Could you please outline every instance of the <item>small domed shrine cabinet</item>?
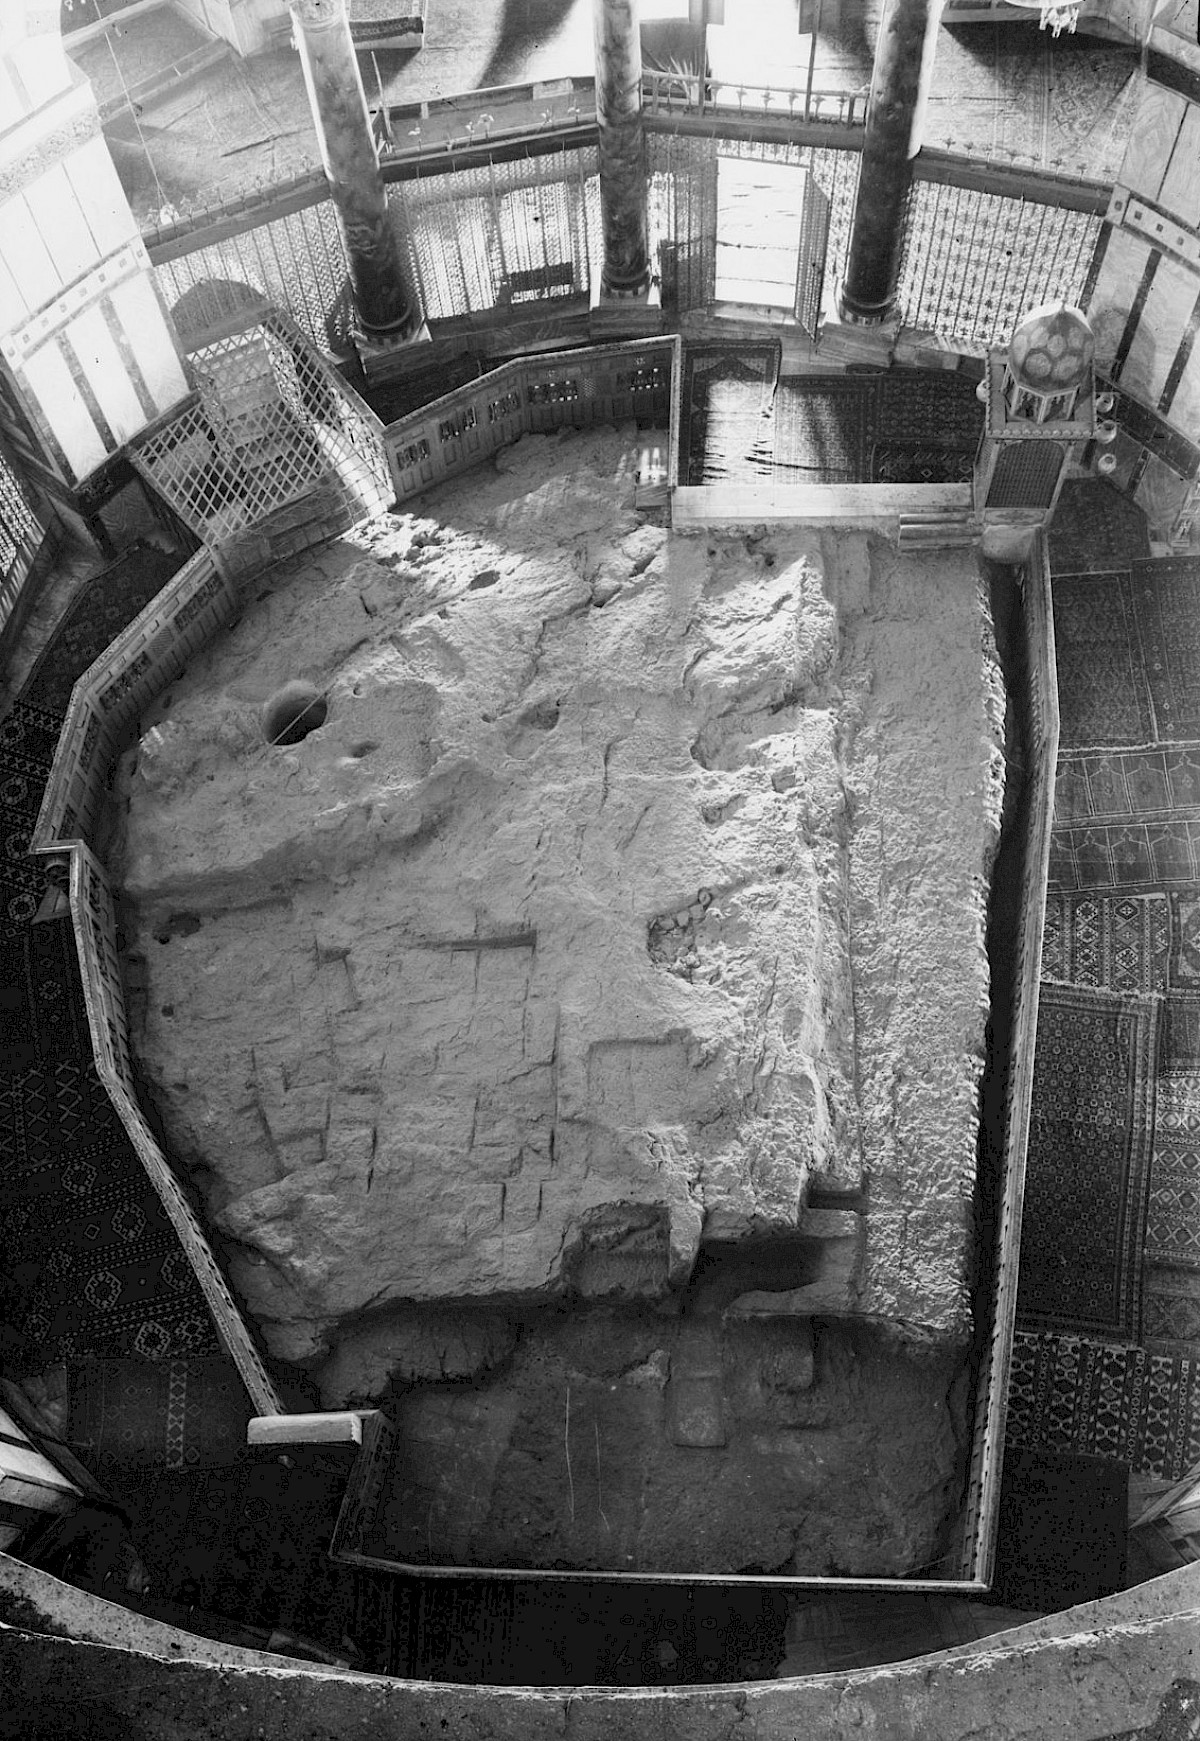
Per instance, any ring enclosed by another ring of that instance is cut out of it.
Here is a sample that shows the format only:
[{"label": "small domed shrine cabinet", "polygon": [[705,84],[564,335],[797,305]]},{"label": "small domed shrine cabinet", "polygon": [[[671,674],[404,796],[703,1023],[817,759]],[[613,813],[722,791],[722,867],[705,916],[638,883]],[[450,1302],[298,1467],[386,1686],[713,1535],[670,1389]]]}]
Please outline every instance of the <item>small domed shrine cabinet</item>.
[{"label": "small domed shrine cabinet", "polygon": [[978,392],[986,407],[985,427],[974,471],[974,506],[982,522],[985,553],[1016,557],[1035,531],[1048,523],[1057,501],[1069,459],[1087,443],[1108,436],[1109,425],[1098,426],[1094,366],[1095,338],[1084,314],[1077,308],[1058,301],[1033,309],[1019,323],[1008,346],[991,348]]}]

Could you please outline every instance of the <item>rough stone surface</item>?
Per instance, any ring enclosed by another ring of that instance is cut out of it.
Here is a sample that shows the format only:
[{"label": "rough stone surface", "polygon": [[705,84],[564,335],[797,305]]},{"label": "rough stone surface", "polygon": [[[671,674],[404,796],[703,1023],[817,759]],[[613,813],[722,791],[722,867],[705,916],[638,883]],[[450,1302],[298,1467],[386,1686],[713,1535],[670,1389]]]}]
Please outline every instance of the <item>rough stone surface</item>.
[{"label": "rough stone surface", "polygon": [[920,1735],[927,1741],[1113,1741],[1148,1732],[1148,1741],[1182,1741],[1194,1731],[1198,1609],[1107,1626],[1027,1644],[982,1643],[969,1654],[948,1653],[878,1669],[775,1682],[696,1688],[555,1688],[456,1686],[313,1669],[173,1660],[121,1644],[92,1644],[15,1630],[0,1634],[0,1735],[24,1738],[34,1709],[43,1736],[78,1736],[81,1711],[95,1741],[179,1741],[323,1741],[331,1735],[398,1741],[428,1735],[488,1737],[495,1741],[642,1741],[723,1741],[740,1730],[760,1741],[789,1741],[801,1734],[845,1738]]},{"label": "rough stone surface", "polygon": [[959,1496],[957,1358],[945,1348],[917,1353],[868,1325],[786,1318],[723,1318],[702,1281],[677,1316],[632,1308],[550,1313],[528,1318],[503,1379],[415,1387],[388,1405],[398,1424],[398,1449],[387,1502],[369,1551],[400,1563],[490,1566],[568,1565],[641,1572],[761,1573],[888,1577],[941,1564]]},{"label": "rough stone surface", "polygon": [[[114,859],[124,885],[135,1042],[173,1152],[195,1170],[243,1297],[278,1356],[315,1364],[331,1406],[405,1384],[492,1372],[514,1420],[528,1401],[523,1373],[543,1327],[509,1330],[559,1298],[677,1315],[702,1242],[796,1241],[799,1267],[779,1286],[747,1274],[740,1292],[807,1296],[807,1310],[860,1312],[960,1348],[969,1327],[975,1113],[988,984],[981,923],[999,816],[1003,697],[973,568],[961,551],[903,556],[860,533],[675,538],[633,510],[629,433],[528,438],[468,481],[428,499],[426,518],[387,517],[300,565],[157,703],[119,777]],[[262,743],[261,704],[286,680],[310,680],[329,700],[327,723],[290,749]],[[860,1240],[834,1237],[823,1269],[803,1219],[811,1191],[864,1212]],[[479,1328],[479,1302],[499,1310],[498,1330]]]}]

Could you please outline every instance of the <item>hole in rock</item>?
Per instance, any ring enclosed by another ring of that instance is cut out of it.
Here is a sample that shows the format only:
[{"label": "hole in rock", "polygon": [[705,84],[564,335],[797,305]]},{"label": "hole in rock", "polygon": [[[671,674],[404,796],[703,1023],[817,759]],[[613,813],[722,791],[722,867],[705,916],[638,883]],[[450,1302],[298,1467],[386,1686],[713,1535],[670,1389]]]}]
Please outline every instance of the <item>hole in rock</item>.
[{"label": "hole in rock", "polygon": [[478,590],[493,586],[499,582],[500,578],[499,570],[488,569],[480,572],[471,580],[469,590]]},{"label": "hole in rock", "polygon": [[198,915],[188,912],[170,914],[160,927],[153,933],[160,944],[165,944],[175,937],[184,937],[193,935],[200,930],[202,922]]},{"label": "hole in rock", "polygon": [[328,711],[326,698],[313,684],[302,680],[293,680],[280,688],[267,700],[262,711],[262,724],[265,740],[272,745],[285,746],[299,743],[325,723]]},{"label": "hole in rock", "polygon": [[547,698],[529,705],[518,717],[518,723],[540,730],[549,731],[553,730],[559,722],[560,704],[556,699]]},{"label": "hole in rock", "polygon": [[348,751],[349,756],[354,759],[363,759],[379,748],[378,742],[371,740],[361,740],[350,745]]}]

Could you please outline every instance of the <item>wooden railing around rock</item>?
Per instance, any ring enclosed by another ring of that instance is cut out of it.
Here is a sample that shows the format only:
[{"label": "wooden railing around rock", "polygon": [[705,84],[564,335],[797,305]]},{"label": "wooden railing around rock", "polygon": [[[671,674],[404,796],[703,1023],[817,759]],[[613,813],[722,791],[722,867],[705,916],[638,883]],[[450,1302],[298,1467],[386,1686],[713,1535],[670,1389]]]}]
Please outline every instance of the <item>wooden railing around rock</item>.
[{"label": "wooden railing around rock", "polygon": [[[283,1408],[197,1221],[136,1103],[110,887],[95,851],[111,772],[147,706],[240,611],[239,564],[213,543],[191,558],[75,685],[33,838],[33,850],[46,854],[67,878],[97,1064],[110,1096],[187,1249],[220,1330],[260,1416],[278,1416]],[[1057,732],[1057,708],[1047,572],[1041,554],[1031,563],[1025,586],[1025,630],[1030,654],[1029,735],[1032,753],[1006,1139],[997,1232],[994,1304],[981,1376],[958,1574],[921,1582],[921,1588],[986,1589],[995,1537],[1015,1288]],[[398,502],[407,501],[486,460],[497,448],[527,433],[631,419],[663,430],[678,424],[679,340],[655,338],[513,361],[387,427],[382,436]],[[344,1557],[357,1553],[379,1460],[377,1445],[352,1480],[339,1548]],[[657,449],[665,494],[666,446],[652,441],[646,451]]]},{"label": "wooden railing around rock", "polygon": [[679,339],[652,338],[516,360],[486,374],[389,425],[384,434],[398,504],[404,502],[486,460],[495,451],[529,433],[635,419],[666,431],[671,410],[672,383],[678,373]]},{"label": "wooden railing around rock", "polygon": [[121,978],[113,893],[103,866],[93,850],[112,764],[131,736],[145,703],[186,667],[189,658],[237,612],[236,593],[212,549],[200,550],[75,684],[29,850],[48,856],[68,894],[94,1057],[100,1079],[181,1242],[206,1299],[219,1334],[259,1413],[280,1413],[282,1405],[245,1322],[225,1282],[203,1230],[138,1106]]},{"label": "wooden railing around rock", "polygon": [[[223,543],[205,526],[209,539],[74,685],[31,843],[31,851],[47,856],[68,893],[95,1059],[107,1092],[176,1230],[210,1306],[215,1323],[259,1415],[279,1415],[284,1408],[193,1211],[138,1106],[117,947],[113,892],[96,851],[114,762],[132,741],[145,708],[241,610],[247,527],[237,526]],[[484,460],[495,447],[533,430],[611,421],[648,413],[667,421],[675,341],[646,341],[512,364],[383,432],[399,499],[405,499]],[[403,473],[396,455],[425,446],[430,456]],[[263,525],[285,511],[271,501]],[[329,537],[343,525],[335,519],[323,522]],[[195,409],[189,400],[180,413],[185,425]],[[153,467],[142,474],[154,488]]]},{"label": "wooden railing around rock", "polygon": [[984,1588],[990,1587],[995,1557],[1010,1366],[1015,1319],[1023,1197],[1032,1096],[1043,935],[1059,731],[1059,712],[1050,582],[1044,540],[1040,535],[1025,569],[1022,591],[1022,627],[1027,677],[1023,695],[1016,700],[1023,705],[1026,754],[1020,900],[1006,1086],[1003,1153],[996,1190],[990,1318],[977,1381],[975,1417],[963,1534],[963,1575]]}]

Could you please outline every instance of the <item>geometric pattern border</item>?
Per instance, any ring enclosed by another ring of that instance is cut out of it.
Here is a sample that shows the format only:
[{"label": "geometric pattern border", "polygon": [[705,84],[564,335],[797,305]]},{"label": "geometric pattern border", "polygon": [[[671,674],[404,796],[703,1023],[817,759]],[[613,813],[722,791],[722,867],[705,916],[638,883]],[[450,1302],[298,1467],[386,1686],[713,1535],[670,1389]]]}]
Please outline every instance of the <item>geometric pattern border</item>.
[{"label": "geometric pattern border", "polygon": [[1200,1460],[1200,1360],[1177,1354],[1153,1354],[1142,1348],[1106,1344],[1068,1335],[1018,1330],[1015,1334],[1009,1384],[1007,1435],[1013,1445],[1100,1456],[1129,1464],[1134,1472],[1177,1481]]}]

